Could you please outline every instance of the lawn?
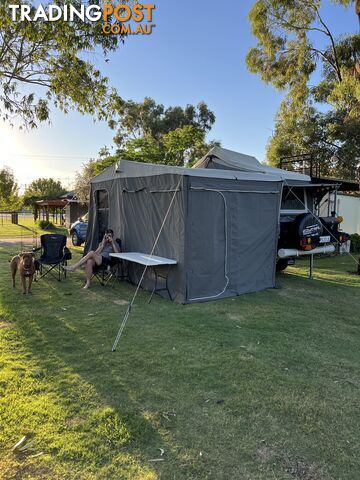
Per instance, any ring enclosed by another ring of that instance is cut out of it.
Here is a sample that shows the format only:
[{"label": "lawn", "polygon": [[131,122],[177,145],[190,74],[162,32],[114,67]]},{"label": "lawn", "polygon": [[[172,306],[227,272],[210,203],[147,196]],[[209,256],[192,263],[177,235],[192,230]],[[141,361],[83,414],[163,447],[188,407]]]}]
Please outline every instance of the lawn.
[{"label": "lawn", "polygon": [[[73,273],[61,284],[52,279],[35,284],[33,295],[22,295],[19,288],[11,290],[8,270],[9,251],[0,250],[0,318],[0,479],[133,480],[358,480],[360,476],[359,430],[360,344],[360,278],[348,272],[356,269],[349,256],[317,260],[314,280],[307,280],[307,263],[302,262],[278,277],[278,288],[217,302],[182,306],[157,297],[148,305],[149,294],[141,290],[117,351],[111,354],[111,346],[134,287],[125,283],[111,287],[96,285],[89,291],[82,290],[82,273]],[[34,450],[13,453],[11,448],[26,433]]]},{"label": "lawn", "polygon": [[10,218],[0,218],[0,238],[9,238],[34,237],[48,233],[56,233],[67,234],[67,230],[63,227],[57,226],[49,231],[49,229],[45,230],[40,228],[34,221],[32,215],[19,215],[19,224],[17,225],[11,223]]}]

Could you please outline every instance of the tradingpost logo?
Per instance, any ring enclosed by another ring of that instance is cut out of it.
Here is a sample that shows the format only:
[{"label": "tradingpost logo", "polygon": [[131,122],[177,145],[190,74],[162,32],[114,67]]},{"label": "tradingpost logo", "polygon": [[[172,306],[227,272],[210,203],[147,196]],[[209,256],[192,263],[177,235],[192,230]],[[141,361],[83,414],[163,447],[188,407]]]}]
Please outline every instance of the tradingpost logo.
[{"label": "tradingpost logo", "polygon": [[53,22],[61,21],[70,22],[78,21],[85,22],[98,22],[102,20],[102,30],[105,35],[150,35],[155,27],[153,23],[153,12],[155,9],[155,4],[142,4],[138,3],[131,6],[124,4],[118,4],[112,1],[104,1],[102,6],[95,4],[75,6],[71,4],[67,4],[60,6],[56,4],[51,4],[44,6],[41,4],[35,8],[27,4],[10,4],[9,7],[11,17],[13,22],[34,22],[38,21]]}]

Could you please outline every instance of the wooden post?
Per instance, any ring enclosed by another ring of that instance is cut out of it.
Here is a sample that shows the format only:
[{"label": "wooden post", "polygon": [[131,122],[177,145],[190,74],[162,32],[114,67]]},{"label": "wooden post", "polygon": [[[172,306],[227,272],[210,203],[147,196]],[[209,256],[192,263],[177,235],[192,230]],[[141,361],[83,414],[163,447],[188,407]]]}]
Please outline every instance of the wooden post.
[{"label": "wooden post", "polygon": [[18,222],[18,213],[16,212],[12,212],[11,215],[11,220],[12,224],[16,224],[17,226]]}]

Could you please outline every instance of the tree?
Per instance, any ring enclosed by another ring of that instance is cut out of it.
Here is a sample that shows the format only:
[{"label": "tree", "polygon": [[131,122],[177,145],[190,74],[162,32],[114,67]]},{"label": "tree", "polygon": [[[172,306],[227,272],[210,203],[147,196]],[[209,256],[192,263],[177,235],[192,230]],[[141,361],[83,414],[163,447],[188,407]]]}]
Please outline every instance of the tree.
[{"label": "tree", "polygon": [[332,176],[342,178],[356,178],[360,159],[359,125],[356,119],[346,119],[346,112],[339,110],[331,110],[326,113],[320,113],[316,109],[305,104],[302,111],[293,108],[293,102],[283,102],[277,115],[275,131],[268,144],[267,153],[270,164],[277,165],[280,159],[286,157],[292,157],[299,154],[310,153],[313,161],[319,166],[322,175]]},{"label": "tree", "polygon": [[145,98],[143,102],[138,103],[131,101],[123,102],[118,104],[118,119],[111,122],[112,128],[116,129],[115,143],[118,147],[114,155],[110,155],[110,150],[106,147],[101,148],[98,160],[92,159],[83,164],[81,171],[76,174],[75,193],[78,200],[83,203],[87,203],[89,199],[90,183],[91,178],[98,174],[119,159],[124,159],[149,163],[159,163],[178,166],[191,165],[200,158],[215,145],[221,145],[218,141],[206,142],[206,134],[211,128],[215,120],[215,115],[208,108],[206,104],[202,102],[196,107],[188,104],[185,108],[179,107],[171,107],[167,109],[162,105],[149,98]]},{"label": "tree", "polygon": [[5,166],[5,167],[0,170],[0,210],[16,210],[21,207],[21,202],[18,191],[18,185],[16,181],[15,177],[11,168]]},{"label": "tree", "polygon": [[[340,38],[335,38],[328,23],[324,19],[321,12],[321,0],[257,0],[250,13],[250,18],[253,32],[258,40],[257,46],[249,51],[247,58],[248,67],[251,72],[260,74],[264,81],[287,93],[277,115],[275,133],[268,143],[268,159],[271,164],[277,164],[282,156],[292,155],[311,151],[330,173],[354,177],[356,164],[355,158],[360,156],[360,146],[359,135],[354,137],[353,133],[360,130],[360,35],[346,33]],[[333,0],[344,7],[356,2],[351,0]],[[314,85],[315,72],[319,74],[321,80]],[[319,104],[323,105],[320,112]]]},{"label": "tree", "polygon": [[108,156],[109,151],[105,148],[100,150],[98,160],[91,159],[83,164],[81,171],[76,173],[75,180],[75,195],[78,201],[83,204],[87,204],[89,202],[90,184],[90,180],[118,160],[118,156]]},{"label": "tree", "polygon": [[118,116],[110,122],[110,126],[116,130],[114,141],[118,148],[117,155],[123,158],[151,163],[161,163],[184,166],[185,164],[192,163],[200,153],[211,148],[206,142],[205,138],[215,122],[215,115],[203,101],[196,106],[188,105],[184,108],[179,106],[166,108],[161,104],[157,104],[153,99],[146,97],[143,102],[126,101],[118,102],[116,110]]},{"label": "tree", "polygon": [[119,101],[115,107],[116,113],[115,117],[110,121],[110,127],[116,130],[116,134],[114,140],[116,145],[122,149],[127,141],[146,137],[150,137],[156,141],[160,141],[162,137],[170,132],[188,125],[194,126],[205,133],[209,132],[215,122],[215,115],[204,102],[200,102],[196,107],[192,105],[188,105],[184,108],[178,106],[166,108],[161,104],[157,104],[152,98],[146,97],[143,102],[125,101]]},{"label": "tree", "polygon": [[30,183],[26,190],[24,194],[23,200],[25,205],[33,205],[35,201],[42,199],[55,199],[64,194],[65,190],[62,185],[60,181],[57,181],[51,178],[38,178]]},{"label": "tree", "polygon": [[[102,34],[102,22],[81,22],[76,16],[73,22],[58,21],[50,22],[39,20],[33,22],[25,21],[13,21],[10,14],[9,4],[20,3],[7,0],[2,0],[0,7],[0,114],[3,120],[13,123],[13,117],[19,117],[24,127],[35,128],[38,122],[48,121],[51,103],[65,112],[73,108],[84,114],[97,114],[98,118],[108,118],[112,100],[119,101],[115,92],[109,90],[108,80],[89,59],[94,52],[101,51],[106,57],[109,52],[115,50],[123,40],[123,36]],[[82,1],[78,0],[71,0],[71,4],[78,9],[83,4],[101,5],[101,0]],[[35,8],[29,0],[23,0],[22,4],[30,5],[32,12]],[[45,5],[55,3],[49,0],[41,3]],[[69,0],[62,3],[69,4]],[[36,95],[40,91],[40,98]]]},{"label": "tree", "polygon": [[142,137],[128,140],[125,144],[124,148],[116,150],[119,158],[149,163],[159,163],[176,166],[189,166],[202,156],[216,144],[219,145],[219,142],[206,143],[205,138],[205,133],[199,128],[192,125],[185,125],[184,127],[178,128],[163,135],[161,139],[157,140],[149,135]]}]

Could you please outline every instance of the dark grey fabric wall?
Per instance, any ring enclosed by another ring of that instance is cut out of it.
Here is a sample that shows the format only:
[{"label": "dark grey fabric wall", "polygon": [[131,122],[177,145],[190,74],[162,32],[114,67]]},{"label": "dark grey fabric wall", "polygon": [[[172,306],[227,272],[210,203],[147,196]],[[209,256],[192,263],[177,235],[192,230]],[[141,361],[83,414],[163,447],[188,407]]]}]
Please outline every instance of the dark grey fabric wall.
[{"label": "dark grey fabric wall", "polygon": [[[186,200],[186,186],[186,178],[178,175],[161,175],[159,176],[132,178],[118,178],[92,184],[91,199],[89,211],[89,225],[87,234],[86,251],[96,248],[99,242],[98,214],[96,206],[96,190],[106,189],[109,193],[109,222],[108,227],[113,229],[116,236],[122,240],[123,251],[149,253],[152,249],[174,194],[175,197],[153,255],[174,259],[179,263],[176,267],[171,267],[169,274],[169,286],[173,299],[180,303],[185,303],[185,278],[184,261],[185,231],[184,212]],[[141,275],[144,267],[129,263],[131,279],[136,283]],[[153,270],[149,269],[142,285],[149,289],[153,289]],[[167,267],[160,267],[161,274]],[[180,190],[175,193],[176,188]]]},{"label": "dark grey fabric wall", "polygon": [[[97,189],[106,189],[109,193],[109,226],[122,241],[124,251],[150,253],[176,189],[180,185],[154,254],[177,260],[179,265],[170,269],[169,285],[174,300],[180,303],[211,300],[259,290],[275,286],[275,267],[277,248],[279,208],[282,183],[185,176],[173,174],[146,177],[105,179],[92,184],[87,241],[87,250],[96,248],[99,241],[98,217],[95,199]],[[144,267],[131,265],[130,270],[131,278],[136,284]],[[149,290],[154,286],[150,268],[142,285]]]},{"label": "dark grey fabric wall", "polygon": [[[150,253],[160,230],[173,197],[174,200],[155,249],[154,254],[159,256],[177,260],[178,264],[169,270],[169,286],[173,299],[180,303],[185,303],[185,267],[184,263],[185,231],[185,211],[186,177],[175,175],[161,175],[156,177],[129,178],[121,180],[122,190],[123,217],[124,233],[124,251]],[[136,283],[139,278],[143,268],[131,265],[132,278]],[[144,281],[144,286],[149,289],[153,288],[152,269],[150,269]],[[159,267],[164,272],[168,267]],[[175,189],[181,189],[176,194]],[[164,291],[164,296],[168,295]]]},{"label": "dark grey fabric wall", "polygon": [[216,299],[264,289],[275,286],[275,268],[277,249],[279,205],[281,190],[281,182],[247,182],[227,180],[201,179],[192,177],[190,181],[186,244],[186,263],[188,268],[187,281],[187,302]]}]

